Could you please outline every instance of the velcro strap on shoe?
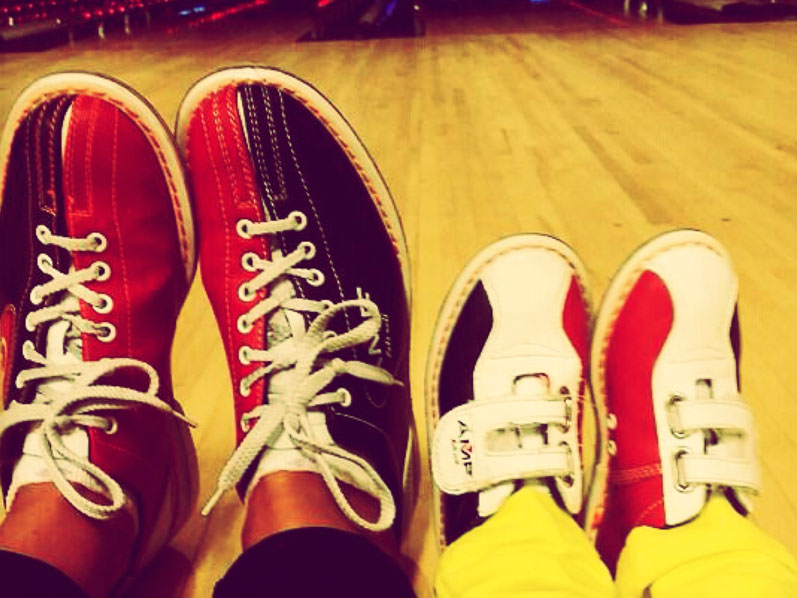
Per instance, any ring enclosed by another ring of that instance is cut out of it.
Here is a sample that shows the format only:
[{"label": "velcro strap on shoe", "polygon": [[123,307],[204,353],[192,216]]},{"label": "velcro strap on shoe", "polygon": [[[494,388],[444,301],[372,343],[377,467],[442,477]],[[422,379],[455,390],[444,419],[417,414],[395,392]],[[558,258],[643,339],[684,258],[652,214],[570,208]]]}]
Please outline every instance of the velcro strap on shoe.
[{"label": "velcro strap on shoe", "polygon": [[727,486],[734,488],[743,488],[758,492],[761,487],[760,471],[755,461],[748,459],[739,459],[702,455],[682,454],[677,461],[679,485],[685,489],[698,484],[709,484]]},{"label": "velcro strap on shoe", "polygon": [[754,420],[753,415],[748,405],[740,401],[702,400],[678,401],[674,406],[676,417],[675,425],[678,430],[686,432],[694,430],[736,430],[751,435],[754,429]]},{"label": "velcro strap on shoe", "polygon": [[[547,425],[567,426],[568,422],[567,406],[562,399],[540,399],[512,398],[486,401],[470,401],[446,413],[440,420],[434,433],[432,451],[432,471],[435,482],[440,490],[449,494],[459,494],[484,490],[499,483],[511,480],[567,475],[573,472],[572,452],[574,448],[564,443],[559,446],[546,446],[540,433],[534,447],[525,446],[521,439],[528,430]],[[490,441],[491,433],[509,435],[514,429],[520,441],[514,446],[496,446]]]}]

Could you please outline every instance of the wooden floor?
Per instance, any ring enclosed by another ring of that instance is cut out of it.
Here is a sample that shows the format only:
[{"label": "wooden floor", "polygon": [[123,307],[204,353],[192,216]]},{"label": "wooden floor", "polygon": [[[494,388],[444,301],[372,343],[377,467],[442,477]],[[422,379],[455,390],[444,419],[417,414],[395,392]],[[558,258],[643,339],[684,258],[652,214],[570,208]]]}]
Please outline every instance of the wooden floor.
[{"label": "wooden floor", "polygon": [[[151,32],[126,39],[122,34],[38,53],[0,55],[0,116],[4,117],[20,88],[41,74],[64,69],[86,69],[110,74],[138,88],[171,123],[185,89],[204,73],[226,65],[255,62],[288,69],[317,85],[346,114],[370,148],[391,187],[403,219],[411,255],[414,299],[412,377],[414,401],[423,431],[423,370],[437,307],[460,268],[482,245],[517,231],[540,231],[562,237],[581,254],[591,274],[596,300],[627,253],[654,234],[676,227],[698,227],[715,235],[730,248],[741,277],[741,313],[744,341],[743,388],[758,418],[765,487],[754,518],[762,527],[797,553],[797,308],[797,121],[796,110],[797,23],[782,23],[686,27],[617,22],[564,4],[511,15],[474,15],[431,19],[427,38],[357,42],[293,43],[307,26],[301,18],[270,20],[265,15],[171,33]],[[206,498],[233,444],[231,392],[216,325],[200,285],[196,283],[181,317],[174,355],[175,390],[199,425],[195,435],[202,466],[201,495]],[[140,596],[174,596],[171,581],[189,575],[182,596],[205,597],[238,552],[242,511],[235,497],[228,494],[207,521],[196,515],[174,545],[178,549],[159,560],[139,591]],[[404,550],[420,566],[415,585],[426,596],[437,558],[429,530],[428,469],[424,463],[421,497]]]}]

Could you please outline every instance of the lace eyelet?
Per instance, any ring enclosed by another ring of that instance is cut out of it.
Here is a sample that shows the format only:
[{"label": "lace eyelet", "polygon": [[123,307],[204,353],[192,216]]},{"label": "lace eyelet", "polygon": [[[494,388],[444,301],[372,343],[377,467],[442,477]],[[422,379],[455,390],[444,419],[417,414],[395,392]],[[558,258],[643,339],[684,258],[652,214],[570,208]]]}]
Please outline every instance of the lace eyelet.
[{"label": "lace eyelet", "polygon": [[302,250],[305,255],[304,259],[309,260],[313,258],[316,253],[316,249],[315,245],[311,242],[307,241],[304,241],[299,244],[298,248]]},{"label": "lace eyelet", "polygon": [[[565,422],[562,428],[562,433],[567,433],[570,429],[572,425],[573,421],[573,402],[572,398],[566,393],[562,393],[564,397],[565,411]],[[564,390],[568,390],[567,389],[563,387]]]},{"label": "lace eyelet", "polygon": [[250,365],[251,363],[250,353],[251,349],[247,346],[240,346],[238,353],[239,362],[243,365]]},{"label": "lace eyelet", "polygon": [[675,470],[675,484],[676,490],[682,493],[688,493],[695,489],[696,485],[690,483],[685,480],[680,465],[679,467],[679,462],[682,457],[692,452],[688,447],[679,447],[673,455]]},{"label": "lace eyelet", "polygon": [[321,300],[322,305],[323,305],[325,310],[327,310],[333,307],[334,306],[334,302],[333,301],[328,299],[323,299],[325,300]]},{"label": "lace eyelet", "polygon": [[238,288],[238,298],[242,301],[246,302],[250,302],[254,300],[257,296],[256,292],[252,291],[246,283],[242,283]]},{"label": "lace eyelet", "polygon": [[567,457],[569,473],[561,476],[557,476],[565,486],[570,487],[575,483],[575,475],[571,472],[575,471],[575,463],[573,457],[574,452],[572,446],[567,442],[563,441],[559,443],[559,447],[565,447],[567,450]]},{"label": "lace eyelet", "polygon": [[255,272],[257,269],[255,262],[259,257],[256,253],[252,252],[248,252],[242,255],[241,264],[244,270],[251,272]]},{"label": "lace eyelet", "polygon": [[239,384],[239,394],[244,397],[248,397],[251,393],[251,387],[247,385],[246,385],[244,380],[240,380],[242,381]]},{"label": "lace eyelet", "polygon": [[610,430],[615,430],[617,427],[618,423],[616,415],[614,413],[610,413],[607,415],[606,422],[607,428]]},{"label": "lace eyelet", "polygon": [[237,330],[243,334],[247,334],[253,330],[254,325],[246,319],[245,315],[243,315],[238,318],[237,323]]},{"label": "lace eyelet", "polygon": [[29,294],[30,303],[36,306],[40,305],[42,303],[43,299],[40,292],[40,286],[36,284],[31,290]]},{"label": "lace eyelet", "polygon": [[109,279],[111,274],[111,268],[107,263],[103,262],[95,262],[93,265],[95,272],[95,280],[100,281],[105,281]]},{"label": "lace eyelet", "polygon": [[100,305],[93,305],[94,311],[101,314],[107,314],[112,310],[114,305],[113,300],[110,296],[106,294],[102,294],[100,297]]},{"label": "lace eyelet", "polygon": [[342,397],[340,403],[341,407],[346,408],[350,407],[352,403],[352,398],[351,394],[349,390],[345,388],[338,388],[337,393]]},{"label": "lace eyelet", "polygon": [[115,418],[111,417],[107,417],[106,420],[108,423],[108,428],[104,430],[105,434],[110,435],[116,434],[118,430],[118,422]]},{"label": "lace eyelet", "polygon": [[250,425],[248,420],[247,418],[247,414],[243,414],[239,422],[239,425],[241,430],[244,434],[248,433],[250,429]]},{"label": "lace eyelet", "polygon": [[108,322],[104,322],[97,325],[98,331],[106,331],[103,333],[98,332],[96,336],[98,340],[102,342],[109,343],[113,341],[116,337],[117,333],[117,329],[113,324]]},{"label": "lace eyelet", "polygon": [[325,278],[324,273],[317,269],[311,269],[311,277],[307,279],[307,283],[311,286],[318,287],[324,284]]},{"label": "lace eyelet", "polygon": [[53,264],[52,259],[46,254],[39,254],[37,257],[37,264],[40,270],[44,271],[48,268],[52,268]]},{"label": "lace eyelet", "polygon": [[302,212],[298,211],[292,211],[289,216],[294,222],[294,229],[292,230],[299,231],[304,230],[307,224],[307,219],[306,215]]},{"label": "lace eyelet", "polygon": [[685,396],[675,393],[670,395],[669,399],[666,406],[667,421],[671,433],[675,438],[680,439],[686,438],[689,434],[689,432],[681,429],[678,426],[674,416],[675,406],[677,403],[685,400]]},{"label": "lace eyelet", "polygon": [[94,244],[92,251],[99,253],[104,251],[107,247],[107,238],[102,234],[97,232],[93,232],[88,235],[87,239],[91,240]]},{"label": "lace eyelet", "polygon": [[617,446],[615,441],[610,439],[607,443],[606,449],[607,453],[611,456],[615,456],[617,453]]},{"label": "lace eyelet", "polygon": [[254,223],[250,220],[246,219],[242,219],[237,221],[236,226],[236,231],[240,238],[249,239],[252,237],[250,230],[250,228]]},{"label": "lace eyelet", "polygon": [[51,234],[51,232],[47,226],[41,224],[36,226],[35,233],[36,237],[41,244],[45,245],[49,245],[49,237]]}]

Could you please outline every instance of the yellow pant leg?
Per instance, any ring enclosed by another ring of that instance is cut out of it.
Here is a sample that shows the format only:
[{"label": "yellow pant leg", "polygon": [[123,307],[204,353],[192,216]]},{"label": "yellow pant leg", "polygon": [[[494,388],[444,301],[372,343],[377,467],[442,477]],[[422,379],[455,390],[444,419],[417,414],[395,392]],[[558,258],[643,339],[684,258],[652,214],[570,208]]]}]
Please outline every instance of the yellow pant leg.
[{"label": "yellow pant leg", "polygon": [[643,527],[637,528],[631,532],[619,560],[616,579],[618,596],[622,598],[684,598],[713,597],[730,598],[797,597],[797,566],[794,559],[783,546],[756,527],[754,523],[738,514],[724,497],[718,496],[711,499],[697,519],[682,526],[666,530]]},{"label": "yellow pant leg", "polygon": [[511,496],[495,515],[454,542],[443,552],[436,576],[435,589],[438,598],[498,598],[547,597],[554,598],[611,597],[614,593],[611,576],[582,531],[572,519],[556,505],[551,497],[533,488],[524,488]]}]

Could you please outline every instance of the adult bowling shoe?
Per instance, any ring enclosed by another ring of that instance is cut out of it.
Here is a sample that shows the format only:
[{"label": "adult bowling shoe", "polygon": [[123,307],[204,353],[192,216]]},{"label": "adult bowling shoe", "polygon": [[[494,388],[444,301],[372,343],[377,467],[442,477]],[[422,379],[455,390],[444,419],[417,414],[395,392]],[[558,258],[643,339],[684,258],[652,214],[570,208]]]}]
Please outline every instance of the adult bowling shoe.
[{"label": "adult bowling shoe", "polygon": [[64,73],[43,77],[26,89],[13,106],[0,143],[0,255],[0,374],[5,410],[0,416],[1,474],[6,507],[13,511],[15,493],[26,484],[53,484],[75,509],[92,519],[107,519],[124,510],[134,516],[138,531],[131,572],[144,565],[174,534],[190,513],[198,489],[194,448],[181,410],[172,393],[169,361],[176,320],[195,269],[191,210],[178,156],[167,129],[146,102],[118,82],[87,73]]},{"label": "adult bowling shoe", "polygon": [[[379,172],[356,134],[332,104],[310,85],[286,73],[268,68],[243,67],[221,70],[197,82],[184,99],[178,118],[178,142],[186,158],[197,206],[202,278],[220,328],[233,383],[238,447],[221,474],[218,490],[207,507],[225,490],[236,486],[243,495],[257,480],[274,471],[309,471],[321,474],[341,510],[359,527],[381,531],[395,524],[401,512],[410,443],[410,405],[408,389],[409,285],[407,253],[398,214]],[[368,521],[350,506],[338,483],[354,485],[380,501],[380,515]]]}]

